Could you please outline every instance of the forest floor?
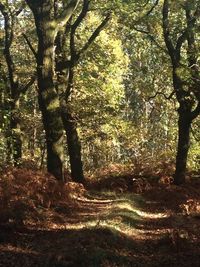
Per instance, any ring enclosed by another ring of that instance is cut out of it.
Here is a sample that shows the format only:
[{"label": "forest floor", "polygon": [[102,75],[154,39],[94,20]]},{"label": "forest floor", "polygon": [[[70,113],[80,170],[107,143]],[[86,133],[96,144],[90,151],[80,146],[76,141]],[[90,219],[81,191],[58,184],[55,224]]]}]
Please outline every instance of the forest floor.
[{"label": "forest floor", "polygon": [[[126,267],[130,266],[135,267],[200,267],[200,176],[196,175],[190,177],[185,185],[177,187],[171,184],[166,177],[160,180],[135,177],[131,174],[121,175],[110,175],[94,181],[90,179],[87,184],[86,188],[69,182],[66,186],[58,185],[46,175],[26,170],[10,170],[1,175],[0,186],[1,205],[0,214],[0,267],[26,267],[31,266],[40,267],[77,267]],[[34,180],[30,180],[34,174]]]}]

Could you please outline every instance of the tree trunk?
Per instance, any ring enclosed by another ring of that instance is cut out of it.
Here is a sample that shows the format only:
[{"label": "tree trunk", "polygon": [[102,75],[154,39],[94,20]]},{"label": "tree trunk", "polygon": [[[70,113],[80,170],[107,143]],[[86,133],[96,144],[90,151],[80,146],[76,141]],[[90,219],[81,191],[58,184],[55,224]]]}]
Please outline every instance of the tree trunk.
[{"label": "tree trunk", "polygon": [[63,165],[64,155],[63,142],[64,132],[60,109],[59,97],[56,91],[54,83],[54,52],[55,30],[52,18],[52,6],[41,3],[41,7],[38,13],[34,13],[38,39],[37,71],[38,78],[39,98],[39,106],[42,114],[42,118],[45,131],[47,151],[47,167],[48,171],[52,174],[59,180],[64,180],[64,170]]},{"label": "tree trunk", "polygon": [[81,152],[81,144],[79,140],[79,136],[78,135],[76,122],[72,115],[69,111],[65,110],[62,115],[65,130],[67,138],[67,143],[70,162],[72,180],[75,182],[84,184],[85,181],[83,172],[83,168]]},{"label": "tree trunk", "polygon": [[184,183],[186,178],[186,171],[188,154],[190,143],[190,135],[191,121],[185,113],[179,113],[178,130],[178,144],[176,160],[176,169],[174,177],[174,184],[179,185]]},{"label": "tree trunk", "polygon": [[8,93],[10,100],[8,104],[8,108],[10,112],[9,131],[10,137],[7,143],[8,147],[8,151],[12,155],[9,157],[16,167],[20,164],[22,155],[22,140],[20,120],[19,111],[19,99],[20,95],[19,84],[19,79],[16,70],[11,50],[12,45],[14,37],[14,23],[15,21],[14,14],[12,14],[7,5],[1,4],[0,10],[4,18],[4,30],[5,34],[4,41],[4,55],[6,62],[8,73],[8,85],[6,80],[6,89]]},{"label": "tree trunk", "polygon": [[22,154],[22,137],[20,121],[19,114],[19,99],[15,100],[12,101],[15,102],[11,104],[11,110],[10,127],[12,135],[12,143],[11,148],[12,146],[12,151],[14,166],[19,166],[21,162]]},{"label": "tree trunk", "polygon": [[[57,67],[57,91],[60,97],[61,108],[62,112],[62,119],[66,135],[66,140],[69,158],[70,162],[71,176],[74,182],[85,184],[85,180],[83,171],[83,167],[81,149],[81,142],[80,142],[77,130],[77,125],[75,120],[72,115],[70,108],[68,104],[69,97],[73,89],[73,85],[74,71],[72,66],[68,66],[65,70],[60,70]],[[62,52],[59,50],[59,45],[57,45],[57,53],[58,55]],[[62,60],[65,61],[65,58]]]},{"label": "tree trunk", "polygon": [[63,180],[64,182],[64,175],[63,162],[64,158],[63,141],[63,135],[62,120],[60,119],[60,115],[58,110],[50,111],[47,108],[45,104],[45,99],[43,99],[40,93],[39,98],[39,106],[42,113],[42,118],[45,131],[46,142],[47,152],[47,168],[48,172],[54,175],[58,180]]}]

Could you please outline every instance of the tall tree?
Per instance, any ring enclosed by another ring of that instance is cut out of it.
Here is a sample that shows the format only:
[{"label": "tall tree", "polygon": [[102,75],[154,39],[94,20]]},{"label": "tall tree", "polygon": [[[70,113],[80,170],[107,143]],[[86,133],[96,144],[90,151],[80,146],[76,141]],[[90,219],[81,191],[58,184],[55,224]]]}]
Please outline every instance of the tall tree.
[{"label": "tall tree", "polygon": [[39,105],[42,115],[43,122],[46,135],[47,153],[47,170],[60,180],[64,180],[63,163],[64,154],[63,145],[63,124],[61,114],[59,97],[54,83],[55,71],[54,67],[55,65],[55,51],[54,47],[55,43],[55,39],[58,32],[67,22],[70,18],[78,4],[80,0],[71,0],[67,5],[64,1],[64,8],[55,18],[54,11],[56,1],[50,0],[40,1],[42,0],[25,0],[32,11],[34,16],[38,39],[37,64],[37,72],[39,93]]},{"label": "tall tree", "polygon": [[[89,38],[83,45],[81,48],[77,49],[76,40],[76,36],[78,28],[83,21],[87,14],[89,10],[90,0],[84,0],[81,11],[75,21],[71,20],[66,24],[65,32],[59,31],[56,40],[56,55],[57,53],[56,61],[57,83],[58,91],[60,96],[62,113],[62,118],[66,134],[68,150],[70,162],[72,179],[76,182],[84,183],[83,165],[81,155],[81,145],[78,134],[77,129],[76,120],[73,116],[68,103],[70,95],[73,91],[75,74],[75,68],[84,54],[92,44],[99,35],[106,25],[110,18],[109,13],[103,20],[100,24],[94,31]],[[67,41],[69,38],[69,47],[67,47]]]},{"label": "tall tree", "polygon": [[7,77],[8,86],[6,86],[10,100],[9,104],[10,116],[10,127],[9,134],[7,142],[8,146],[8,153],[12,154],[12,159],[15,166],[19,165],[21,160],[22,154],[22,136],[20,118],[20,96],[25,93],[30,86],[34,83],[35,79],[35,75],[33,75],[31,79],[25,84],[22,83],[19,78],[14,60],[14,53],[12,50],[12,46],[14,41],[15,31],[14,27],[15,27],[16,20],[17,16],[21,13],[24,7],[24,3],[22,3],[20,7],[16,7],[14,10],[10,10],[8,2],[7,4],[0,3],[0,11],[3,17],[4,21],[4,55],[7,67],[8,73]]},{"label": "tall tree", "polygon": [[190,146],[190,133],[191,125],[194,120],[200,113],[200,78],[197,61],[198,56],[197,41],[197,28],[196,22],[200,12],[200,5],[199,1],[193,0],[184,1],[176,4],[178,9],[184,12],[184,21],[185,25],[184,29],[178,29],[179,35],[175,40],[173,29],[176,28],[177,22],[172,20],[172,16],[169,16],[170,12],[170,8],[172,5],[172,1],[165,0],[163,6],[163,31],[165,43],[167,47],[169,55],[171,59],[174,91],[179,104],[178,113],[179,118],[178,123],[178,143],[176,161],[176,169],[174,177],[174,183],[178,185],[185,182],[186,169],[189,146]]}]

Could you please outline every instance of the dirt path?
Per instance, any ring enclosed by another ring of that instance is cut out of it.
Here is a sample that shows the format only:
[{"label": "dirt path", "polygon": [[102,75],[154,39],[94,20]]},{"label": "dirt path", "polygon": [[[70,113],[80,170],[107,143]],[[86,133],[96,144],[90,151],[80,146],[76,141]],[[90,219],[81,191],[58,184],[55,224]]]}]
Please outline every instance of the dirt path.
[{"label": "dirt path", "polygon": [[[110,266],[157,267],[176,267],[200,267],[200,242],[199,233],[200,219],[187,216],[178,211],[180,194],[171,196],[169,191],[166,198],[166,190],[157,195],[151,192],[147,194],[116,194],[107,192],[103,194],[97,193],[87,193],[86,196],[76,199],[76,208],[68,209],[64,207],[57,209],[56,212],[49,211],[49,222],[21,227],[1,226],[0,245],[0,266],[21,266],[61,266],[105,267]],[[172,197],[176,197],[176,203],[172,202]]]}]

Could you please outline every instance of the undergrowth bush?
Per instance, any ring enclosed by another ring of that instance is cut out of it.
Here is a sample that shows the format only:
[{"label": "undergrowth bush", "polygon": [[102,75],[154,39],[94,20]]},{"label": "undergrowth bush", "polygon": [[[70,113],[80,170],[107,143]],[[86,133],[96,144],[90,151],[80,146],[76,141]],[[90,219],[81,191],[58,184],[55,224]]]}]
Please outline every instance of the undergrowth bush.
[{"label": "undergrowth bush", "polygon": [[41,220],[42,215],[42,211],[52,208],[53,209],[61,205],[66,205],[67,208],[72,201],[72,194],[80,191],[80,186],[73,186],[73,183],[63,184],[65,183],[57,181],[54,177],[47,173],[25,169],[9,168],[0,174],[0,223],[15,222],[23,223],[26,219],[30,218],[36,220]]}]

